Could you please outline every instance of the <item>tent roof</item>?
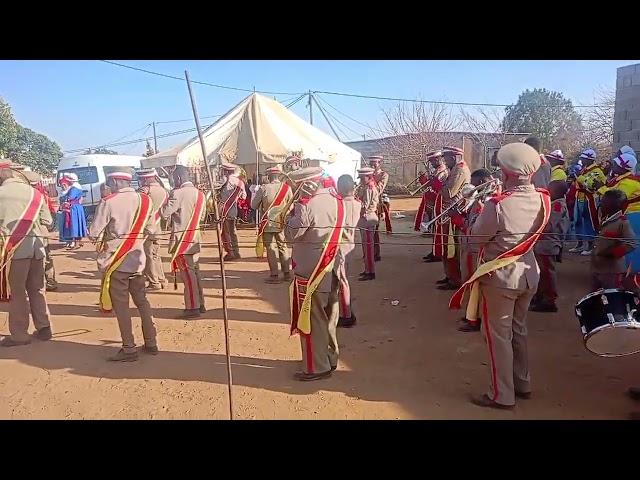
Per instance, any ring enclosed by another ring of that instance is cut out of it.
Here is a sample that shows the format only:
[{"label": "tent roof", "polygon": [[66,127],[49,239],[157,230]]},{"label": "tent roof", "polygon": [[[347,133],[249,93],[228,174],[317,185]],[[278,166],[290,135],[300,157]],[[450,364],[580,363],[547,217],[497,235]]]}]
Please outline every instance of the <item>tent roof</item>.
[{"label": "tent roof", "polygon": [[[285,162],[287,156],[294,152],[302,152],[303,158],[331,163],[346,161],[351,162],[360,159],[360,153],[340,142],[303,120],[279,102],[254,92],[244,99],[203,132],[209,162],[214,163],[218,158],[241,165],[269,164]],[[178,164],[188,166],[202,164],[202,154],[198,136],[187,142],[142,160],[142,167],[172,166]]]}]

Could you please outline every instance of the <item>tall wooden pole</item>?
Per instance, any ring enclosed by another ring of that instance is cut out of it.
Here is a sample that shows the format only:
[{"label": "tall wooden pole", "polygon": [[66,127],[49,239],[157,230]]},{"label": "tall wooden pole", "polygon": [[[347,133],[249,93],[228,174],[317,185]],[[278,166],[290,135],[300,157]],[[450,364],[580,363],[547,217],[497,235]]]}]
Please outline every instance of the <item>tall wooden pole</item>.
[{"label": "tall wooden pole", "polygon": [[213,178],[207,156],[205,143],[203,138],[198,115],[196,103],[192,89],[188,72],[185,69],[185,77],[187,84],[195,122],[201,147],[203,158],[205,164],[214,205],[214,218],[216,229],[221,276],[223,313],[225,340],[225,350],[227,365],[229,411],[230,419],[233,420],[233,407],[232,384],[231,358],[229,344],[228,312],[227,307],[227,294],[225,268],[221,238],[221,229],[219,221],[219,214],[218,203],[216,197]]}]

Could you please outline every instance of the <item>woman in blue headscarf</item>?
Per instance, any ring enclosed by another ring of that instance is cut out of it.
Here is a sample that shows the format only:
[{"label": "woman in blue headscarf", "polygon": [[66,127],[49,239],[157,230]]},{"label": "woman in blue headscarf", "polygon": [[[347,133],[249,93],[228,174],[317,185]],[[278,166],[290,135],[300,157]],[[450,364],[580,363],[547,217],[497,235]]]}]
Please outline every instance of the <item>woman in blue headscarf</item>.
[{"label": "woman in blue headscarf", "polygon": [[62,215],[59,216],[60,222],[60,241],[65,242],[68,249],[77,249],[82,246],[81,239],[87,236],[87,226],[85,213],[82,205],[83,191],[78,181],[78,177],[72,173],[67,173],[60,179],[60,183],[63,190],[60,199],[60,208]]}]

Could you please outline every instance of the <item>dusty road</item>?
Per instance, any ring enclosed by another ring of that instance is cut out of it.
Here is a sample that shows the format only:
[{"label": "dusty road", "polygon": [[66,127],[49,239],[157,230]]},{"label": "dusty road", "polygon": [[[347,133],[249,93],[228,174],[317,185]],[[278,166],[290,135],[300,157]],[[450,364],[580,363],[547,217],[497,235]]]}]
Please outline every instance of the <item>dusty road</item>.
[{"label": "dusty road", "polygon": [[[484,391],[488,377],[485,347],[480,333],[461,333],[456,330],[457,312],[447,311],[449,293],[433,289],[434,282],[441,277],[441,265],[421,263],[427,239],[412,235],[383,236],[383,261],[377,264],[377,281],[363,283],[353,280],[352,287],[359,323],[354,329],[340,330],[341,363],[337,372],[328,380],[301,384],[292,379],[300,357],[298,338],[288,336],[287,286],[263,284],[268,265],[253,258],[253,231],[241,231],[243,261],[228,264],[230,331],[233,363],[235,414],[240,419],[622,419],[637,406],[623,394],[628,385],[640,382],[637,358],[602,359],[584,350],[572,308],[576,299],[587,293],[587,266],[584,259],[572,256],[559,266],[561,312],[554,314],[529,314],[530,355],[534,397],[509,412],[486,410],[468,403],[468,393]],[[91,245],[70,254],[57,248],[54,252],[60,291],[48,294],[54,331],[53,341],[0,350],[0,418],[95,419],[227,419],[226,379],[219,276],[212,246],[207,248],[202,264],[208,313],[198,320],[175,320],[182,307],[182,286],[149,295],[156,316],[161,352],[157,357],[142,356],[138,363],[114,364],[104,360],[120,346],[116,320],[97,311],[98,279]],[[392,208],[408,215],[405,219],[393,221],[396,232],[409,232],[418,200],[395,200]],[[0,334],[8,334],[6,306],[0,306]],[[142,338],[136,319],[136,339]],[[391,300],[399,300],[399,306],[391,306]]]}]

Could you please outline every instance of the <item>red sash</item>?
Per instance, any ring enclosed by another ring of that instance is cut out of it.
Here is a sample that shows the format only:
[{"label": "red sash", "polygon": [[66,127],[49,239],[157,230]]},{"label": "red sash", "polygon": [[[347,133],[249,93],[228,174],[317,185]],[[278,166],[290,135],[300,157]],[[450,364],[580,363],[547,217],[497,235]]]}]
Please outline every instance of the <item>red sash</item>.
[{"label": "red sash", "polygon": [[290,186],[285,183],[282,183],[276,196],[272,203],[263,214],[258,226],[258,236],[262,235],[269,221],[269,214],[272,209],[280,206],[284,200],[287,194],[290,190]]},{"label": "red sash", "polygon": [[[506,266],[501,264],[500,260],[516,257],[516,259],[529,252],[534,246],[548,223],[551,211],[551,205],[550,196],[547,190],[543,189],[535,189],[541,195],[544,215],[543,220],[536,230],[530,237],[512,248],[500,254],[493,260],[486,263],[484,268],[488,270],[485,274]],[[482,275],[478,275],[478,273],[474,273],[454,294],[450,300],[449,305],[449,309],[460,309],[467,288],[475,284]],[[484,250],[480,251],[478,263],[481,266]],[[499,202],[501,197],[495,197],[491,201]],[[506,197],[510,192],[505,192]],[[470,304],[476,300],[470,300]],[[480,271],[480,266],[476,271]]]},{"label": "red sash", "polygon": [[200,235],[199,223],[203,213],[205,205],[205,196],[203,192],[198,189],[198,196],[190,219],[186,230],[182,234],[176,244],[174,245],[171,260],[171,266],[172,272],[179,271],[180,267],[179,257],[183,256],[187,250],[196,239],[199,239]]},{"label": "red sash", "polygon": [[311,332],[310,315],[311,303],[311,298],[317,287],[326,273],[332,270],[335,259],[337,255],[344,225],[345,213],[344,200],[336,194],[331,192],[332,197],[336,200],[337,214],[336,223],[327,240],[319,259],[318,263],[314,269],[309,279],[295,276],[290,288],[291,324],[291,334],[309,335]]},{"label": "red sash", "polygon": [[[444,258],[445,250],[444,227],[439,220],[434,223],[434,241],[433,252],[434,256],[440,258]],[[434,207],[434,217],[441,214],[443,210],[443,202],[442,195],[439,193],[436,199]]]},{"label": "red sash", "polygon": [[168,202],[169,198],[169,194],[168,194],[165,189],[164,194],[165,192],[165,197],[163,201],[159,207],[157,209],[153,215],[152,220],[153,218],[153,224],[156,225],[161,219],[161,213],[160,215],[161,210]]},{"label": "red sash", "polygon": [[150,215],[152,204],[151,198],[144,194],[139,194],[140,204],[129,233],[126,238],[115,251],[111,258],[111,261],[103,276],[100,295],[100,308],[102,312],[107,313],[112,311],[112,303],[110,293],[110,281],[112,275],[122,263],[128,254],[138,242],[144,241],[143,236],[143,231]]},{"label": "red sash", "polygon": [[223,222],[226,218],[230,210],[236,202],[240,192],[244,189],[244,185],[241,183],[237,185],[231,195],[226,199],[222,205],[221,212],[221,217],[220,221]]},{"label": "red sash", "polygon": [[24,212],[16,222],[12,229],[6,237],[0,234],[0,301],[6,302],[10,300],[9,276],[11,260],[16,250],[25,238],[33,228],[35,220],[44,202],[44,195],[35,189],[30,188],[31,197],[27,204]]}]

